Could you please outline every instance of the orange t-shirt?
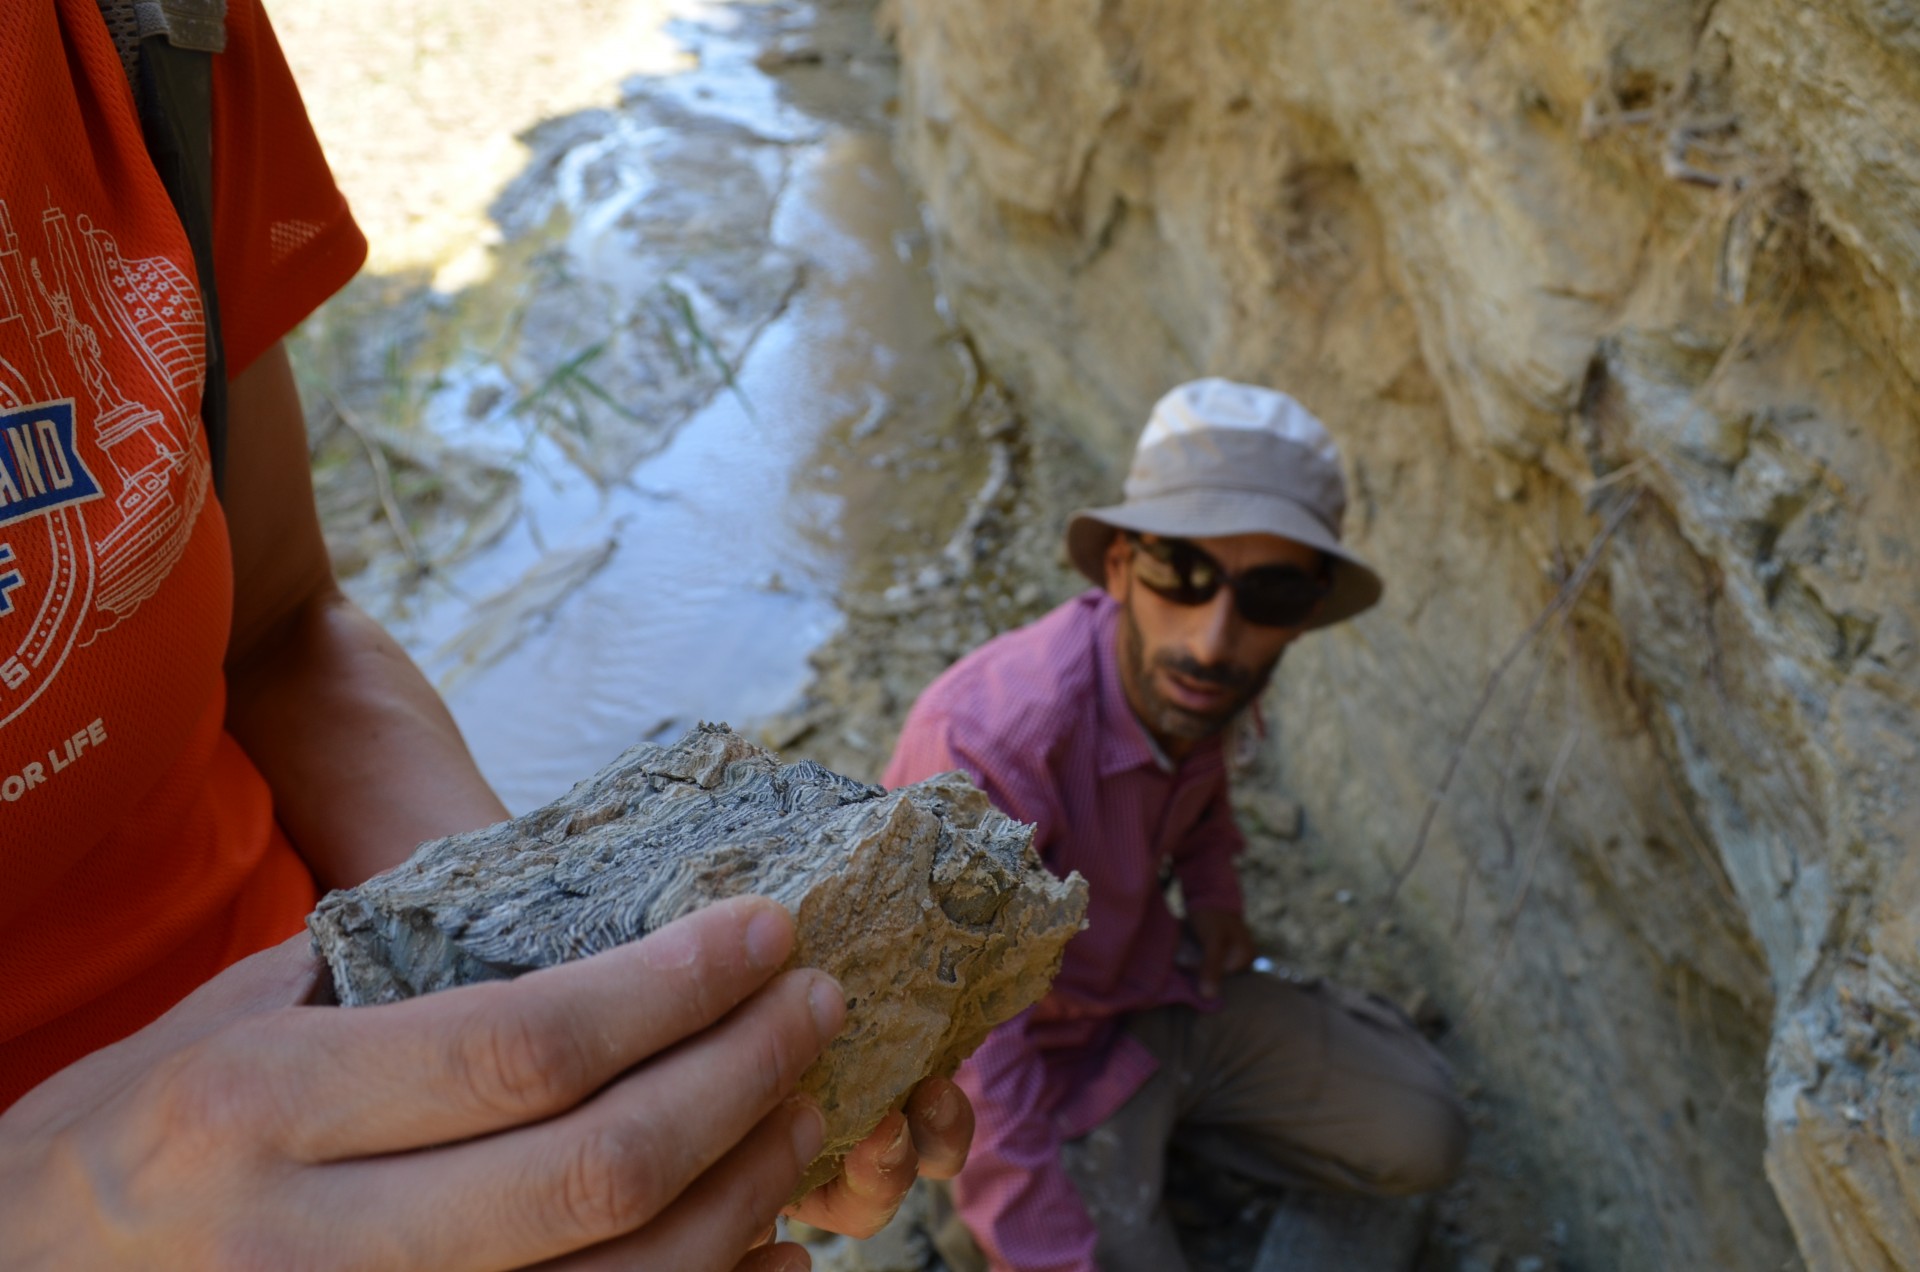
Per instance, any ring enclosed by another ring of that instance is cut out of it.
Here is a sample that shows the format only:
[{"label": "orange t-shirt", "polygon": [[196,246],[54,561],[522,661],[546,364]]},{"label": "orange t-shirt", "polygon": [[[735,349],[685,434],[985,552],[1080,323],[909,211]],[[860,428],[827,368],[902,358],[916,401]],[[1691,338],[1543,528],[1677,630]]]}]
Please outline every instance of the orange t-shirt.
[{"label": "orange t-shirt", "polygon": [[[0,468],[0,1109],[77,1057],[138,1029],[225,965],[295,932],[315,899],[313,879],[275,824],[267,783],[224,729],[222,674],[234,588],[223,515],[213,494],[199,407],[204,367],[203,313],[189,244],[142,142],[134,99],[95,0],[10,0],[0,7]],[[258,0],[229,0],[229,47],[214,58],[216,269],[228,368],[243,369],[357,271],[366,247],[332,179]]]}]

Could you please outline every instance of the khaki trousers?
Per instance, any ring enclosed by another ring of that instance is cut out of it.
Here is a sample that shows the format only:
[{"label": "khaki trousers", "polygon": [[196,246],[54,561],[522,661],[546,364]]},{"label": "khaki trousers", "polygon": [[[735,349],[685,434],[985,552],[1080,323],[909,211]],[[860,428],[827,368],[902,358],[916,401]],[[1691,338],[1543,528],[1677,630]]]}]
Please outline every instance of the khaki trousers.
[{"label": "khaki trousers", "polygon": [[[1135,1014],[1126,1026],[1161,1062],[1158,1071],[1122,1108],[1088,1135],[1063,1146],[1062,1163],[1078,1189],[1099,1232],[1097,1259],[1103,1272],[1184,1272],[1187,1266],[1162,1202],[1167,1147],[1176,1143],[1204,1159],[1266,1183],[1386,1196],[1424,1192],[1443,1186],[1456,1174],[1465,1151],[1467,1124],[1444,1061],[1399,1011],[1382,1000],[1330,985],[1249,973],[1225,981],[1222,1010],[1211,1014],[1176,1006]],[[948,1224],[935,1240],[955,1272],[986,1267],[977,1251],[949,1250],[957,1224]]]}]

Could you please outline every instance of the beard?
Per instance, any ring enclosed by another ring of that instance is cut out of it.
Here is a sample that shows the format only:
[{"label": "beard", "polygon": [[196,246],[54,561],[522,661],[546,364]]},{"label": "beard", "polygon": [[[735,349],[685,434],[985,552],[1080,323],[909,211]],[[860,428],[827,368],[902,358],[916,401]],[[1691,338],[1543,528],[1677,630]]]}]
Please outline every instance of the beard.
[{"label": "beard", "polygon": [[[1139,697],[1134,705],[1147,729],[1159,739],[1199,742],[1224,732],[1238,715],[1265,690],[1280,660],[1278,655],[1263,666],[1249,667],[1226,662],[1208,664],[1175,650],[1147,650],[1130,601],[1123,608],[1123,653],[1127,676]],[[1169,700],[1158,690],[1155,672],[1162,670],[1176,672],[1185,678],[1227,690],[1230,695],[1216,710],[1196,711]]]}]

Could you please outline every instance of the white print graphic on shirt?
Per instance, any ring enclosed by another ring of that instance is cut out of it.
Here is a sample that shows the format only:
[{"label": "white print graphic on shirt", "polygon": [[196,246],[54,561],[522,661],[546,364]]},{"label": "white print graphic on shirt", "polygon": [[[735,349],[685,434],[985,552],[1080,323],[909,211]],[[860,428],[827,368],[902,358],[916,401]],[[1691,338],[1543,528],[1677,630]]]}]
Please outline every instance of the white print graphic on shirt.
[{"label": "white print graphic on shirt", "polygon": [[[186,403],[195,397],[205,370],[203,305],[194,282],[167,256],[127,261],[114,237],[83,214],[70,221],[64,209],[48,206],[40,216],[40,252],[24,248],[6,201],[0,204],[0,728],[15,719],[56,679],[73,648],[86,646],[136,611],[162,585],[185,550],[210,485],[209,467],[194,442],[199,419]],[[132,377],[108,369],[108,352],[116,347],[134,352],[138,371]]]},{"label": "white print graphic on shirt", "polygon": [[11,803],[23,798],[27,793],[73,765],[91,748],[96,749],[107,741],[103,720],[97,717],[91,722],[45,750],[46,762],[35,760],[24,765],[19,772],[0,777],[0,801]]}]

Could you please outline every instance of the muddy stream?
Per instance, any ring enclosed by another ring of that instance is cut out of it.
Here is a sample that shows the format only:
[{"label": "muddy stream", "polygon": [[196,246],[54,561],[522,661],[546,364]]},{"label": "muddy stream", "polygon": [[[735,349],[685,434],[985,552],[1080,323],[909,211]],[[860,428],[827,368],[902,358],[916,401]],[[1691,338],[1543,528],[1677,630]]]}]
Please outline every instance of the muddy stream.
[{"label": "muddy stream", "polygon": [[884,591],[899,560],[947,535],[985,472],[979,446],[965,445],[964,414],[976,388],[970,353],[940,312],[915,209],[889,158],[884,111],[890,70],[866,27],[806,8],[702,6],[668,24],[686,69],[627,79],[616,103],[541,122],[526,137],[531,159],[488,208],[495,230],[437,271],[365,276],[312,324],[296,354],[316,422],[316,467],[329,534],[352,593],[392,628],[444,692],[486,774],[516,812],[549,800],[638,739],[672,736],[700,718],[749,727],[792,704],[808,677],[808,656],[842,621],[836,600],[849,586]]}]

